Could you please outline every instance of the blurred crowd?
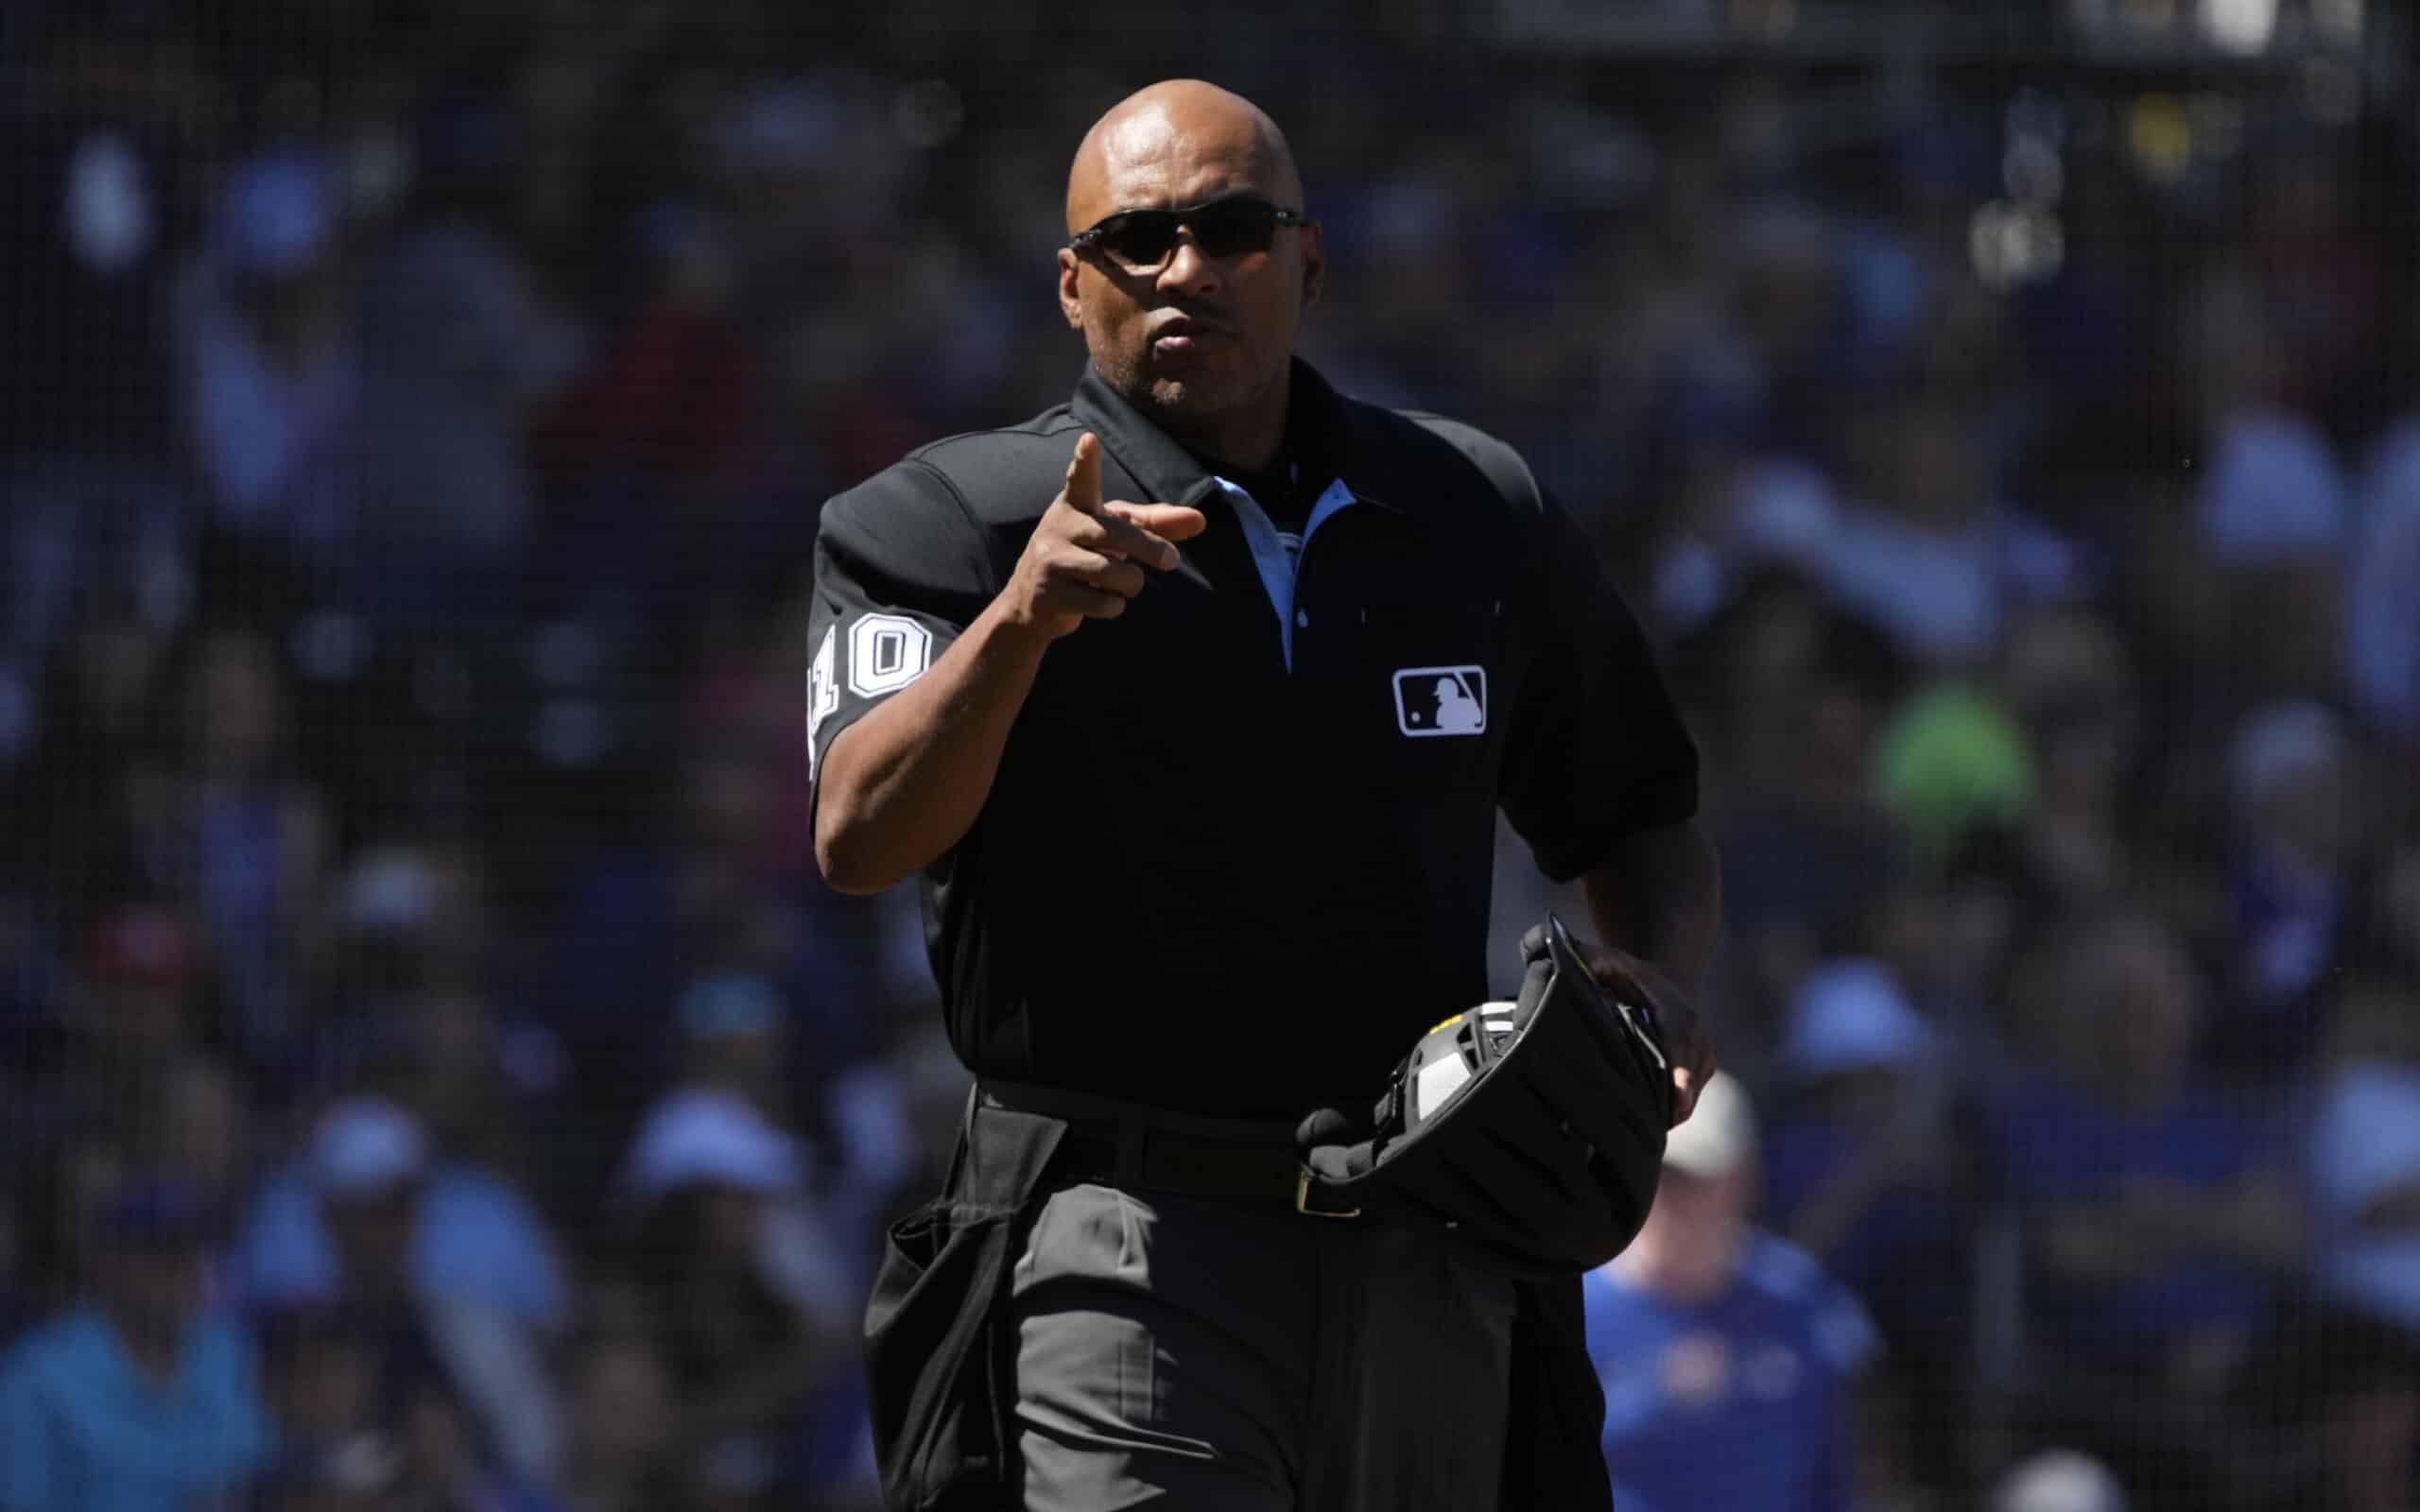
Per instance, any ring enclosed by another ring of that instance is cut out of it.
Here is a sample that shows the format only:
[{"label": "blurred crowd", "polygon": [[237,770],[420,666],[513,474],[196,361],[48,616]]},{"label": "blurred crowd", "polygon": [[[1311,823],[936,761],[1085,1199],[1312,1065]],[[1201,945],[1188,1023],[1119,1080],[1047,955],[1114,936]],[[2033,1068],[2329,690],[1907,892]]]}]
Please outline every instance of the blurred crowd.
[{"label": "blurred crowd", "polygon": [[[1067,152],[1098,110],[1150,76],[1198,71],[1259,98],[1292,133],[1335,264],[1306,353],[1349,391],[1462,416],[1513,440],[1596,538],[1658,644],[1706,756],[1706,817],[1727,859],[1729,931],[1708,1001],[1737,1098],[1676,1154],[1676,1211],[1591,1294],[1625,1507],[1659,1505],[1657,1444],[1806,1444],[1837,1506],[2060,1508],[2420,1505],[2420,308],[2409,126],[2285,85],[2157,98],[2087,77],[1878,87],[1785,69],[1518,65],[1410,45],[1354,6],[1273,50],[1254,26],[1095,35],[1096,11],[918,0],[846,20],[777,6],[60,3],[0,20],[0,1509],[871,1507],[856,1326],[886,1220],[934,1188],[962,1106],[910,893],[844,899],[816,877],[805,817],[804,576],[820,501],[936,435],[1020,418],[1065,395],[1082,359],[1046,291]],[[1497,957],[1552,899],[1508,845]],[[2003,256],[2012,204],[2054,231]]]}]

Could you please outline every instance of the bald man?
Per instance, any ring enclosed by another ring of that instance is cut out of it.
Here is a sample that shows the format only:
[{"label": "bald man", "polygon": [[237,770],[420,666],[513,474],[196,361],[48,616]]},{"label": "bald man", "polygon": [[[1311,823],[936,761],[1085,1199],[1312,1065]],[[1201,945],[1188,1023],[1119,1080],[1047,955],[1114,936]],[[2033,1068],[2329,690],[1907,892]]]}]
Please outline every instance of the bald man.
[{"label": "bald man", "polygon": [[[1582,1340],[1579,1280],[1519,1278],[1453,1229],[1382,1211],[1328,1213],[1306,1196],[1293,1131],[1313,1109],[1370,1106],[1393,1062],[1431,1025],[1484,998],[1493,838],[1500,807],[1552,879],[1580,882],[1608,959],[1695,982],[1720,910],[1717,864],[1695,825],[1696,757],[1634,620],[1517,455],[1472,427],[1350,400],[1293,354],[1328,267],[1286,138],[1260,109],[1211,84],[1173,80],[1120,101],[1082,138],[1070,171],[1057,299],[1089,357],[1070,401],[1017,426],[936,441],[826,506],[817,549],[809,727],[818,861],[835,887],[863,893],[919,879],[950,1040],[977,1080],[946,1191],[895,1228],[867,1319],[874,1424],[888,1495],[897,1506],[1456,1509],[1609,1504],[1597,1441],[1602,1407]],[[1681,999],[1668,1022],[1681,1117],[1713,1060]]]}]

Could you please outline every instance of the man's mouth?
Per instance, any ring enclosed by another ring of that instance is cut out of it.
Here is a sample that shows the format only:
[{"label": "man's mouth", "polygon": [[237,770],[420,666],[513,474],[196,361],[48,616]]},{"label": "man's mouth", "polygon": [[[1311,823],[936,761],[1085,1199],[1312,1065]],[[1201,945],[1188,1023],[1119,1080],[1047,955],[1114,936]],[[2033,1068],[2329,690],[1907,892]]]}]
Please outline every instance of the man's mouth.
[{"label": "man's mouth", "polygon": [[1152,333],[1152,348],[1156,352],[1174,355],[1187,354],[1233,339],[1226,328],[1180,317],[1163,323]]}]

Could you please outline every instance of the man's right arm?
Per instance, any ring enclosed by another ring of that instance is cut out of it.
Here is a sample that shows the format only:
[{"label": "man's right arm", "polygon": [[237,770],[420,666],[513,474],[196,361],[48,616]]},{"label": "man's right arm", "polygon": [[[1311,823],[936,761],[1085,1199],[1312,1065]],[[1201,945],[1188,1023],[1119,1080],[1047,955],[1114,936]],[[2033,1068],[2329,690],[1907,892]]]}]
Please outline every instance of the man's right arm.
[{"label": "man's right arm", "polygon": [[[1078,440],[1063,489],[1037,524],[1005,587],[956,635],[939,659],[835,733],[819,761],[814,829],[818,864],[832,887],[850,894],[878,892],[932,864],[964,837],[987,799],[1008,738],[1050,644],[1091,618],[1115,619],[1146,583],[1146,569],[1167,571],[1180,560],[1175,544],[1207,526],[1201,511],[1175,506],[1100,501],[1098,440],[1088,434]],[[818,698],[838,698],[838,675],[819,650]],[[851,627],[851,691],[859,684],[857,636]],[[828,552],[820,563],[819,578],[836,575]],[[820,598],[839,585],[819,580]]]},{"label": "man's right arm", "polygon": [[847,893],[879,892],[947,852],[971,827],[990,790],[1008,734],[1039,669],[1048,641],[1012,623],[996,598],[923,677],[837,736],[823,759],[814,820],[817,861],[831,886]]}]

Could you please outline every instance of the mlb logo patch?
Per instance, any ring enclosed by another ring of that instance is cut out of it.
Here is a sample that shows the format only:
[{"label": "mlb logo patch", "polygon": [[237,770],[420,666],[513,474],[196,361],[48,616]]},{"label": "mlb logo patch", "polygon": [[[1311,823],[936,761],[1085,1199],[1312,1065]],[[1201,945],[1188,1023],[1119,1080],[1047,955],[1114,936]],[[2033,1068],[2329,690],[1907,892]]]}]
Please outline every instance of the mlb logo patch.
[{"label": "mlb logo patch", "polygon": [[1412,738],[1483,734],[1487,725],[1486,675],[1482,667],[1473,665],[1404,668],[1392,673],[1393,695],[1400,733]]}]

